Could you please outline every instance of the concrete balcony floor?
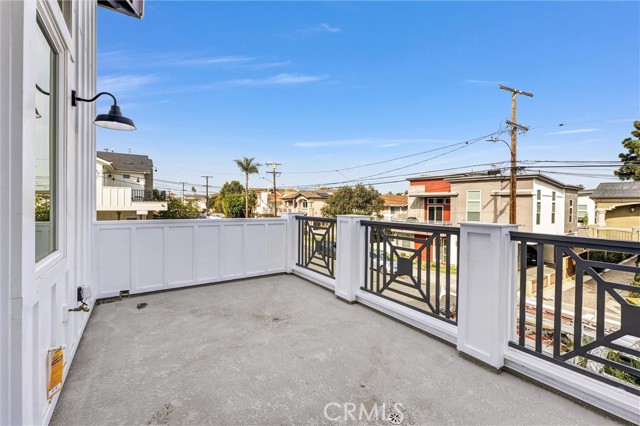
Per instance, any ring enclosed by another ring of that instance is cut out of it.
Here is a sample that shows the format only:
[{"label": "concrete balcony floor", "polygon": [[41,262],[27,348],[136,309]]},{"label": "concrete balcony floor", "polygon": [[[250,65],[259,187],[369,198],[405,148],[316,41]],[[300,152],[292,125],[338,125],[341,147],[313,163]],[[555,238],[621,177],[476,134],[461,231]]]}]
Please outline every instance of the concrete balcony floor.
[{"label": "concrete balcony floor", "polygon": [[[337,424],[325,418],[325,406],[330,403],[364,405],[368,411],[375,404],[403,403],[404,424],[426,425],[455,424],[564,424],[616,424],[613,420],[508,373],[496,374],[460,357],[454,348],[363,306],[346,304],[324,289],[294,276],[279,275],[261,278],[138,296],[97,306],[88,324],[51,422],[55,425],[90,424],[230,424],[234,425]],[[344,416],[344,410],[333,404],[327,411],[330,417]],[[391,424],[385,420],[371,424]]]}]

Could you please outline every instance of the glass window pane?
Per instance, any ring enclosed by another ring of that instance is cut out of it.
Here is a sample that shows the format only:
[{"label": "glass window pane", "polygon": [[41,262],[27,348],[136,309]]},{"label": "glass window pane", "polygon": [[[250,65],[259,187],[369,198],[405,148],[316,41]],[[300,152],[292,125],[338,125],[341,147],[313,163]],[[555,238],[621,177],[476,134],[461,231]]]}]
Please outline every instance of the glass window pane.
[{"label": "glass window pane", "polygon": [[467,209],[470,211],[480,211],[480,202],[478,201],[468,201],[467,204]]},{"label": "glass window pane", "polygon": [[56,55],[41,28],[36,37],[34,46],[37,60],[35,68],[36,86],[34,90],[36,103],[35,118],[35,198],[36,243],[35,247],[37,262],[56,249],[56,231],[55,227],[56,217],[56,190],[55,186],[56,142],[56,78],[55,73]]},{"label": "glass window pane", "polygon": [[467,220],[470,221],[480,221],[480,212],[468,212],[467,215]]},{"label": "glass window pane", "polygon": [[467,199],[470,200],[480,200],[480,191],[468,191]]}]

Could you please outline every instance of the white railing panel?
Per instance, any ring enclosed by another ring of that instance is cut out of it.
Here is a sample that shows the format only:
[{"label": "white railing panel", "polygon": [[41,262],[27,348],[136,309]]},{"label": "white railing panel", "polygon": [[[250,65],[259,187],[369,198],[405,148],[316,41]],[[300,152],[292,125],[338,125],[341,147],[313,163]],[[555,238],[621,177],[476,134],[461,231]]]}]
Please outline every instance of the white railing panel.
[{"label": "white railing panel", "polygon": [[259,225],[253,225],[245,225],[245,245],[246,249],[245,258],[245,268],[248,273],[258,273],[259,271],[267,269],[267,259],[268,247],[266,233],[266,227]]},{"label": "white railing panel", "polygon": [[167,254],[166,262],[168,267],[166,272],[167,280],[167,284],[172,287],[179,286],[183,284],[187,285],[194,282],[195,275],[194,258],[194,232],[196,227],[192,226],[170,226],[165,229],[166,238],[165,239],[165,250]]},{"label": "white railing panel", "polygon": [[135,270],[134,289],[138,291],[151,291],[161,289],[164,284],[164,265],[165,261],[164,248],[164,228],[144,228],[140,229],[135,229]]},{"label": "white railing panel", "polygon": [[207,226],[201,226],[195,234],[196,242],[196,263],[197,265],[196,276],[199,281],[206,280],[216,281],[220,279],[220,266],[219,262],[220,256],[220,227]]},{"label": "white railing panel", "polygon": [[286,262],[287,251],[286,250],[286,238],[287,234],[286,229],[287,224],[284,222],[282,223],[272,223],[267,226],[267,251],[266,256],[267,262],[266,267],[268,271],[278,271]]},{"label": "white railing panel", "polygon": [[132,254],[131,247],[131,229],[127,228],[113,228],[107,230],[99,229],[96,234],[97,244],[97,268],[100,285],[99,289],[101,293],[112,295],[117,295],[120,290],[130,290],[131,276]]},{"label": "white railing panel", "polygon": [[97,247],[96,254],[97,279],[99,288],[98,297],[116,296],[122,291],[128,291],[133,294],[268,274],[286,272],[286,221],[282,219],[240,219],[236,220],[166,220],[144,221],[103,221],[94,223]]},{"label": "white railing panel", "polygon": [[236,224],[222,227],[221,256],[222,279],[236,279],[242,277],[244,268],[244,256],[243,249],[246,244],[243,237],[243,224]]}]

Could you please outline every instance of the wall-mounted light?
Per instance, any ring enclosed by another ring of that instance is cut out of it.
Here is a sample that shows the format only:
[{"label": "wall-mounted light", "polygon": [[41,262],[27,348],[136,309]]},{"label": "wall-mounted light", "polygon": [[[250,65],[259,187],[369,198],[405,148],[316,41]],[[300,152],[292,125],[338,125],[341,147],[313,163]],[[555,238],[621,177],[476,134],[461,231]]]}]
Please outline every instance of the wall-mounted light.
[{"label": "wall-mounted light", "polygon": [[122,115],[120,108],[117,104],[115,96],[108,92],[101,92],[92,98],[90,99],[85,99],[78,97],[76,91],[72,89],[72,106],[77,106],[77,102],[95,102],[101,95],[107,95],[111,97],[114,102],[107,114],[101,114],[97,115],[94,124],[106,128],[116,130],[124,130],[128,131],[137,130],[132,120]]}]

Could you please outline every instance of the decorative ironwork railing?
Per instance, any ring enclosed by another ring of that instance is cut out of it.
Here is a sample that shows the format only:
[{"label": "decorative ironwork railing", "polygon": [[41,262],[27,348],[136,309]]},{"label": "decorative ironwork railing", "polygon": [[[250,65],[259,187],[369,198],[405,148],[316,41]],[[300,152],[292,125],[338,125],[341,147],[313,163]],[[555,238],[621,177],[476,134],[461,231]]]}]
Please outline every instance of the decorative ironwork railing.
[{"label": "decorative ironwork railing", "polygon": [[332,218],[296,216],[298,227],[297,265],[328,277],[335,278],[335,268],[337,245],[337,220]]},{"label": "decorative ironwork railing", "polygon": [[166,201],[166,191],[150,190],[132,189],[131,193],[131,197],[132,201]]},{"label": "decorative ironwork railing", "polygon": [[518,341],[510,341],[511,346],[640,396],[640,265],[637,260],[640,253],[640,244],[628,241],[598,240],[587,238],[511,232],[511,240],[519,242],[519,294],[516,335]]},{"label": "decorative ironwork railing", "polygon": [[458,287],[457,264],[459,256],[459,228],[451,227],[371,221],[360,222],[365,228],[365,280],[363,290],[456,325]]}]

